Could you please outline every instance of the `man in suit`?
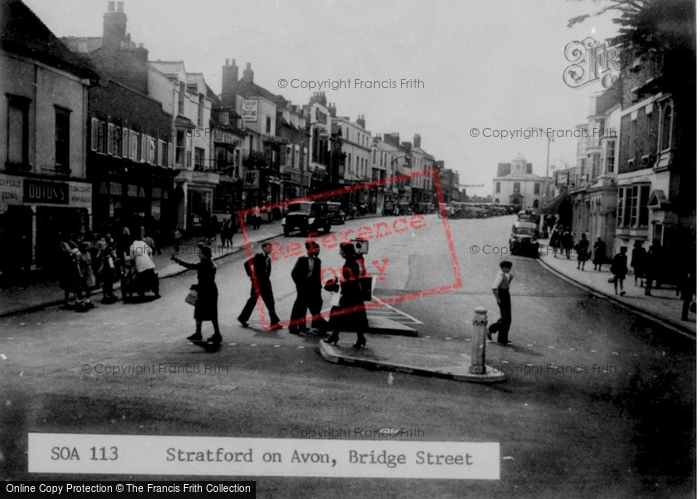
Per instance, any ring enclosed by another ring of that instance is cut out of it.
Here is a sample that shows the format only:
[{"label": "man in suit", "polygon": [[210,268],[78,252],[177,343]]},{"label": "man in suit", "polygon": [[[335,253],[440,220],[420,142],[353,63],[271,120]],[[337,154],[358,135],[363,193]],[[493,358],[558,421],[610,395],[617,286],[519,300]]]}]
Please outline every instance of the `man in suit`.
[{"label": "man in suit", "polygon": [[320,315],[322,305],[321,261],[318,257],[320,250],[319,245],[313,242],[306,242],[307,256],[299,257],[291,274],[297,289],[297,297],[292,309],[289,331],[292,335],[309,331],[306,327],[306,313],[307,309],[312,313],[312,327],[321,330],[325,329],[326,322]]},{"label": "man in suit", "polygon": [[275,330],[281,329],[280,320],[275,311],[274,297],[270,280],[271,268],[271,262],[269,256],[271,249],[269,243],[263,243],[262,248],[262,253],[257,254],[246,262],[246,270],[251,279],[251,295],[238,318],[238,320],[244,327],[248,327],[248,321],[257,303],[259,298],[262,298],[269,312],[271,321],[270,329]]}]

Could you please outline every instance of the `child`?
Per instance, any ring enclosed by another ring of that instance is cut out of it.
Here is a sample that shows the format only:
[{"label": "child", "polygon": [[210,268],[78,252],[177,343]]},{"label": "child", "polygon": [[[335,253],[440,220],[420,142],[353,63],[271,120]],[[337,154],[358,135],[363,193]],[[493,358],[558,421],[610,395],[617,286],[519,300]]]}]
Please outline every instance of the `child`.
[{"label": "child", "polygon": [[508,339],[508,335],[511,322],[511,302],[509,288],[514,276],[511,272],[512,266],[512,262],[503,260],[500,264],[500,269],[492,286],[492,290],[498,304],[501,316],[497,322],[489,326],[487,336],[491,340],[494,333],[498,332],[498,344],[505,346],[511,343]]}]

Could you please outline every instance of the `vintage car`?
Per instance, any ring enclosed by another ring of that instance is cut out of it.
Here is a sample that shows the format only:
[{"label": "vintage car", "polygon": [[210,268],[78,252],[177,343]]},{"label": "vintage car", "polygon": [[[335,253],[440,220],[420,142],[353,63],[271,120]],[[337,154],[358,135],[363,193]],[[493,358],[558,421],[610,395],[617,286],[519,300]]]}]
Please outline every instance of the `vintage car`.
[{"label": "vintage car", "polygon": [[329,216],[332,224],[344,224],[345,222],[346,215],[339,202],[327,202]]},{"label": "vintage car", "polygon": [[538,224],[529,221],[519,220],[513,224],[511,231],[514,234],[518,228],[526,228],[534,230],[535,235],[536,239],[540,237]]},{"label": "vintage car", "polygon": [[293,231],[298,231],[303,235],[308,235],[314,232],[321,233],[319,232],[329,233],[331,224],[331,217],[328,207],[328,203],[320,201],[300,201],[289,204],[287,214],[282,220],[283,231],[285,236],[289,236]]},{"label": "vintage car", "polygon": [[527,222],[519,222],[515,224],[523,224],[517,227],[514,226],[509,242],[509,247],[511,255],[517,255],[534,257],[538,257],[539,253],[539,243],[537,239],[537,229],[530,226],[524,226],[524,224],[534,225]]}]

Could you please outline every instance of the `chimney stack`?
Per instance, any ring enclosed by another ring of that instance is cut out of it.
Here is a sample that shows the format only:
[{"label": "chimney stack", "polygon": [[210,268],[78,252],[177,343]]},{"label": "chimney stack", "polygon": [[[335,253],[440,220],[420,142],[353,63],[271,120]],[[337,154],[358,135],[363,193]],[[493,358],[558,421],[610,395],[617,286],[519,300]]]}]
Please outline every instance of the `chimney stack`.
[{"label": "chimney stack", "polygon": [[413,143],[413,147],[417,148],[421,148],[421,138],[420,134],[415,134],[414,136]]},{"label": "chimney stack", "polygon": [[359,125],[364,129],[365,129],[365,125],[366,123],[364,117],[364,115],[359,115],[357,121],[355,122]]},{"label": "chimney stack", "polygon": [[126,31],[127,19],[126,15],[123,11],[123,2],[118,2],[118,8],[115,12],[115,1],[108,1],[108,10],[103,17],[103,49],[111,50],[115,50],[120,48],[122,44],[126,39]]},{"label": "chimney stack", "polygon": [[250,82],[248,83],[254,83],[254,72],[251,68],[251,63],[247,63],[246,69],[243,72],[243,76],[240,81]]},{"label": "chimney stack", "polygon": [[221,97],[222,105],[227,106],[235,106],[235,98],[237,90],[238,78],[238,69],[235,59],[231,59],[231,63],[229,66],[229,59],[226,59],[226,64],[222,69],[222,92]]}]

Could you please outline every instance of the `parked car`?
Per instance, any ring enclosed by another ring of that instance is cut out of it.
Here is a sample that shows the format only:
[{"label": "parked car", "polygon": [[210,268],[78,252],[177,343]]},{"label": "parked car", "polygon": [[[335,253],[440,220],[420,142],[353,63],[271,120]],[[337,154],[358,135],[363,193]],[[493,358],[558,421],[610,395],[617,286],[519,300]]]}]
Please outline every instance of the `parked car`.
[{"label": "parked car", "polygon": [[283,218],[282,223],[284,235],[289,236],[293,231],[298,231],[303,235],[307,235],[313,232],[319,232],[329,233],[331,224],[331,217],[328,207],[328,203],[319,201],[300,201],[288,205],[288,210],[287,215]]},{"label": "parked car", "polygon": [[344,224],[345,222],[346,215],[339,202],[327,202],[328,210],[331,223],[336,224]]},{"label": "parked car", "polygon": [[521,226],[513,229],[509,243],[509,247],[511,255],[515,255],[528,256],[536,258],[539,256],[539,243],[537,239],[537,231],[535,228]]},{"label": "parked car", "polygon": [[513,225],[511,230],[512,234],[516,233],[517,229],[521,228],[532,229],[536,238],[540,238],[539,229],[537,223],[521,220],[517,220]]}]

